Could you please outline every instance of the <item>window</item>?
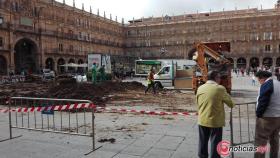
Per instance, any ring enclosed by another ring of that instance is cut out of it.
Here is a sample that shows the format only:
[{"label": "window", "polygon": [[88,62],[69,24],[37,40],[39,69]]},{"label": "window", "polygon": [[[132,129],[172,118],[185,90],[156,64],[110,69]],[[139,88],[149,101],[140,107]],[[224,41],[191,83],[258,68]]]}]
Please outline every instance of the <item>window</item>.
[{"label": "window", "polygon": [[0,17],[0,25],[3,24],[4,20],[3,21],[3,17]]},{"label": "window", "polygon": [[59,51],[63,51],[63,44],[60,43],[59,46]]},{"label": "window", "polygon": [[264,32],[264,40],[272,40],[272,32]]},{"label": "window", "polygon": [[89,41],[91,37],[90,38],[90,34],[88,34],[87,39]]},{"label": "window", "polygon": [[159,74],[169,74],[170,67],[166,67],[162,69]]},{"label": "window", "polygon": [[0,37],[0,47],[3,47],[3,37]]},{"label": "window", "polygon": [[69,47],[69,51],[72,52],[73,52],[73,45],[70,45]]},{"label": "window", "polygon": [[265,51],[270,52],[272,48],[271,49],[271,45],[265,45]]},{"label": "window", "polygon": [[259,37],[258,33],[251,33],[250,36],[250,40],[259,40]]}]

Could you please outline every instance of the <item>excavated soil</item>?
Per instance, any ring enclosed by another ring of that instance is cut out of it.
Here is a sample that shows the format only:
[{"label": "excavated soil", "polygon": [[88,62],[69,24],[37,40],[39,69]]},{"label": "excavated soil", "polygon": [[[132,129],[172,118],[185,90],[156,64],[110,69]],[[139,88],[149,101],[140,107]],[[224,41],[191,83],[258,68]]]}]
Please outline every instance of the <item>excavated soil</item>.
[{"label": "excavated soil", "polygon": [[194,105],[194,94],[185,94],[175,90],[164,90],[158,91],[156,95],[153,95],[150,90],[145,96],[144,92],[145,88],[141,83],[135,82],[105,82],[94,85],[90,83],[78,83],[65,82],[60,84],[59,86],[57,82],[37,82],[35,83],[19,83],[7,85],[0,85],[0,98],[3,97],[14,96],[46,98],[74,99],[86,100],[90,100],[94,103],[99,106],[111,105],[118,106],[126,105],[133,106],[152,106],[156,105],[161,107],[159,108],[170,111],[181,111],[179,110],[185,111],[186,107],[190,107]]}]

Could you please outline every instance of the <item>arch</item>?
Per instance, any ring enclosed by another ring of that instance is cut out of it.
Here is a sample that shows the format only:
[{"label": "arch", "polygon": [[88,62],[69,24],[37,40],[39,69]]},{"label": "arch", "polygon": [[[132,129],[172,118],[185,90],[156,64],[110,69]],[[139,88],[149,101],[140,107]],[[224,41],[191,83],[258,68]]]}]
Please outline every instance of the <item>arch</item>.
[{"label": "arch", "polygon": [[245,58],[241,57],[237,59],[237,68],[246,68],[246,66],[247,62]]},{"label": "arch", "polygon": [[255,68],[259,67],[260,65],[260,63],[259,58],[255,57],[252,57],[250,60],[250,67]]},{"label": "arch", "polygon": [[28,71],[29,73],[38,72],[39,69],[38,64],[39,66],[38,53],[38,48],[36,44],[33,40],[27,38],[23,38],[19,40],[18,40],[14,47],[15,53],[14,57],[15,65],[15,73],[18,74],[23,71]]},{"label": "arch", "polygon": [[47,58],[46,62],[45,63],[47,69],[54,70],[54,60],[51,58]]},{"label": "arch", "polygon": [[[68,67],[68,71],[70,72],[74,72],[75,70],[75,68],[73,67]],[[69,59],[68,63],[75,63],[75,61],[72,57],[71,59]]]},{"label": "arch", "polygon": [[[82,67],[78,67],[78,71],[77,69],[78,73],[84,73],[86,69],[87,68]],[[78,62],[78,64],[84,64],[84,63],[83,59],[79,59]]]},{"label": "arch", "polygon": [[83,59],[79,59],[78,62],[78,64],[83,64],[84,63]]},{"label": "arch", "polygon": [[263,64],[265,67],[270,68],[271,67],[273,63],[273,59],[270,57],[265,57],[263,60]]},{"label": "arch", "polygon": [[69,59],[68,63],[75,63],[75,61],[72,57],[71,59]]},{"label": "arch", "polygon": [[7,62],[5,57],[0,55],[0,75],[7,75]]},{"label": "arch", "polygon": [[59,58],[57,62],[57,69],[59,73],[64,73],[65,71],[65,67],[60,65],[64,65],[65,64],[65,60],[63,58]]},{"label": "arch", "polygon": [[234,59],[232,58],[226,58],[230,61],[231,64],[231,68],[235,67],[234,66]]},{"label": "arch", "polygon": [[280,58],[279,56],[276,60],[276,66],[279,67],[280,67]]}]

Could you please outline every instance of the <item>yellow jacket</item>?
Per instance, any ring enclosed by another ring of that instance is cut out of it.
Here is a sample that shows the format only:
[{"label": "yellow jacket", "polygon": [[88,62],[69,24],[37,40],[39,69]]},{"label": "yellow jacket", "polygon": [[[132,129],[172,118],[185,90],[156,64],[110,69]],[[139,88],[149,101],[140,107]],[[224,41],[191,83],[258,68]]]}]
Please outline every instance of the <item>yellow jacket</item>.
[{"label": "yellow jacket", "polygon": [[198,107],[198,124],[202,126],[216,128],[225,126],[225,118],[224,103],[228,105],[227,106],[231,108],[235,106],[230,96],[227,92],[225,88],[225,87],[222,86],[213,81],[207,81],[206,83],[198,88],[196,96],[196,100]]}]

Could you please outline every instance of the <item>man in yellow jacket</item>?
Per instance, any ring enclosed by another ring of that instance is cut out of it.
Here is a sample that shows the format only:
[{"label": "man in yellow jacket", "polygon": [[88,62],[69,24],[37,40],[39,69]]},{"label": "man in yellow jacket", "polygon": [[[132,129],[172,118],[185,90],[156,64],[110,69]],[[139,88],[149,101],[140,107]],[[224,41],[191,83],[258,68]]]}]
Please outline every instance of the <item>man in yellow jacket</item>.
[{"label": "man in yellow jacket", "polygon": [[211,147],[210,158],[221,158],[217,151],[217,147],[218,143],[222,141],[223,126],[225,126],[225,119],[224,102],[228,107],[233,108],[234,104],[230,96],[226,90],[223,86],[218,84],[220,81],[220,76],[219,72],[215,71],[210,71],[208,74],[208,81],[203,85],[198,88],[196,96],[196,100],[198,107],[198,117],[199,139],[199,147],[198,154],[199,158],[208,158],[208,142],[210,138],[211,143]]}]

